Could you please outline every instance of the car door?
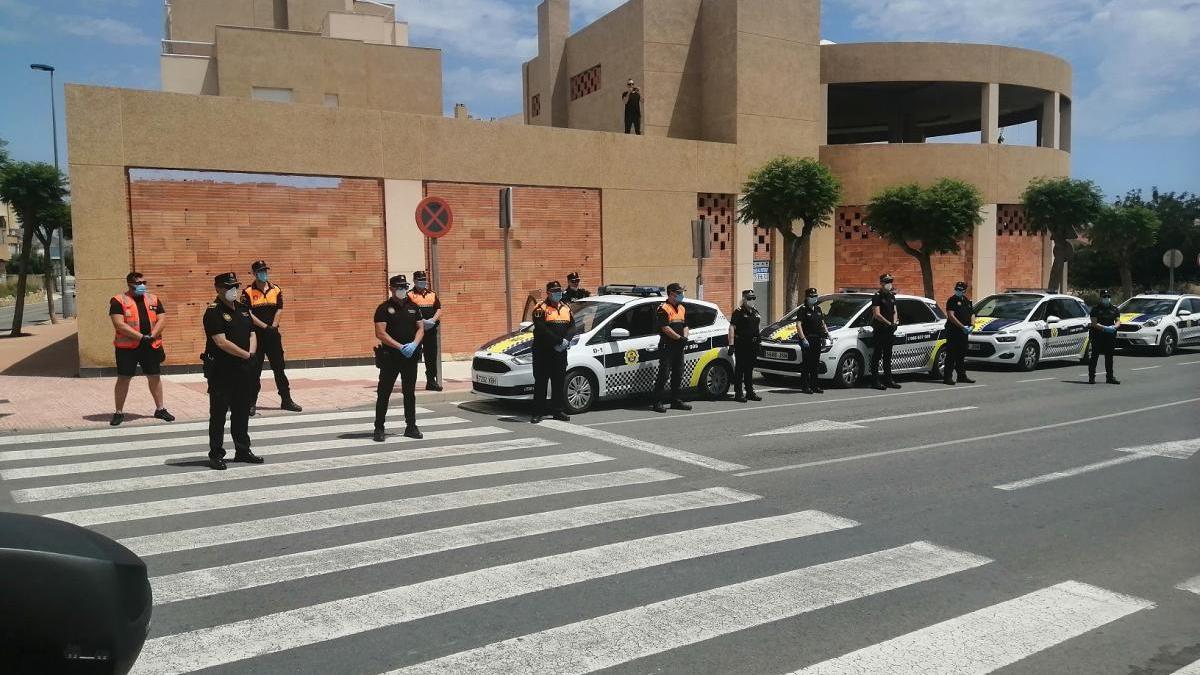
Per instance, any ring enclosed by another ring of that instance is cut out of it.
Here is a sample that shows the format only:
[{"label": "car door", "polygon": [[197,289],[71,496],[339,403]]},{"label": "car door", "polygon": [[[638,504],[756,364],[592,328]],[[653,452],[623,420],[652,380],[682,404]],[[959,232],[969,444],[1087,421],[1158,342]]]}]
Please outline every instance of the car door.
[{"label": "car door", "polygon": [[897,331],[893,351],[893,370],[906,370],[923,369],[928,367],[941,332],[942,328],[933,312],[924,302],[914,299],[902,298],[897,300],[897,310],[900,326]]},{"label": "car door", "polygon": [[682,380],[686,386],[697,386],[700,374],[705,366],[719,355],[721,349],[728,344],[728,329],[717,329],[716,324],[718,313],[716,308],[685,301],[687,323],[689,331],[689,343],[686,348]]},{"label": "car door", "polygon": [[1060,312],[1059,336],[1062,340],[1062,356],[1078,355],[1082,353],[1088,334],[1090,319],[1089,313],[1083,303],[1071,298],[1059,298],[1054,301],[1055,305],[1054,310]]},{"label": "car door", "polygon": [[1180,341],[1194,341],[1200,339],[1200,299],[1192,298],[1185,298],[1180,301],[1177,313],[1185,310],[1191,312],[1191,315],[1179,318]]},{"label": "car door", "polygon": [[[601,349],[599,356],[602,362],[605,381],[605,397],[620,396],[652,390],[656,371],[658,333],[655,327],[655,313],[659,303],[651,302],[641,302],[625,308],[593,339]],[[611,331],[618,328],[629,331],[629,337],[614,338]]]}]

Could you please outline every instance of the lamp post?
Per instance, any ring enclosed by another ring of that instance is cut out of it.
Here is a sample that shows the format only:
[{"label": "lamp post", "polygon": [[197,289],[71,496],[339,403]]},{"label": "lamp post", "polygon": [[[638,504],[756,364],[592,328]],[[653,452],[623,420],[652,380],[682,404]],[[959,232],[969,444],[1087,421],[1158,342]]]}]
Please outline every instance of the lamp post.
[{"label": "lamp post", "polygon": [[[35,63],[29,65],[32,70],[48,72],[50,76],[50,91],[52,123],[52,138],[54,157],[54,164],[56,171],[60,172],[57,138],[57,122],[54,80],[55,67],[45,64]],[[65,261],[65,238],[61,228],[59,234],[60,256],[60,268],[59,281],[62,298],[60,310],[63,317],[67,318],[71,313],[68,307],[65,277],[66,266]],[[48,249],[46,253],[48,258],[50,253]]]}]

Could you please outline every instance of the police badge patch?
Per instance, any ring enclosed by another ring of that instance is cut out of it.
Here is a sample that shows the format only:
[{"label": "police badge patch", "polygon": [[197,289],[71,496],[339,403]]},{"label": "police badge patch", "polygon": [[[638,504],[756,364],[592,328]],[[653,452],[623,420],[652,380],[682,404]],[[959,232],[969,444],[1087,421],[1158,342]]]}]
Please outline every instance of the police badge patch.
[{"label": "police badge patch", "polygon": [[395,308],[393,307],[388,307],[387,309],[387,313],[390,314],[395,314]]}]

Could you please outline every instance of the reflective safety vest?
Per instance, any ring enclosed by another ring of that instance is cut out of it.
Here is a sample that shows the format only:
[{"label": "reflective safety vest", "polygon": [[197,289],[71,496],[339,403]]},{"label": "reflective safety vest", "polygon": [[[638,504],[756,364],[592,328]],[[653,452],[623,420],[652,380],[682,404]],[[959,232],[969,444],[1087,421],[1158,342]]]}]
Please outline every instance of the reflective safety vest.
[{"label": "reflective safety vest", "polygon": [[564,302],[555,308],[547,304],[538,305],[535,309],[535,313],[540,310],[545,322],[549,324],[570,324],[574,320],[569,306]]},{"label": "reflective safety vest", "polygon": [[[121,304],[123,320],[125,324],[140,334],[141,329],[139,314],[136,301],[127,293],[117,295],[112,298]],[[134,338],[118,331],[114,338],[114,346],[119,349],[137,349],[141,343],[140,338]],[[152,328],[158,318],[155,309],[158,305],[158,300],[156,296],[147,292],[143,297],[149,323]],[[152,341],[151,347],[156,349],[162,346],[162,340],[160,336]]]},{"label": "reflective safety vest", "polygon": [[245,289],[245,293],[251,307],[274,306],[278,304],[281,290],[278,286],[270,285],[265,293],[261,291],[255,286],[251,285]]},{"label": "reflective safety vest", "polygon": [[670,302],[665,302],[660,306],[660,310],[664,311],[667,315],[669,324],[686,324],[686,316],[685,306],[681,303],[677,306],[672,306]]},{"label": "reflective safety vest", "polygon": [[434,306],[437,301],[437,296],[435,292],[431,290],[426,290],[423,294],[415,290],[410,290],[407,295],[408,300],[419,308],[421,317],[425,319],[431,319],[435,313]]}]

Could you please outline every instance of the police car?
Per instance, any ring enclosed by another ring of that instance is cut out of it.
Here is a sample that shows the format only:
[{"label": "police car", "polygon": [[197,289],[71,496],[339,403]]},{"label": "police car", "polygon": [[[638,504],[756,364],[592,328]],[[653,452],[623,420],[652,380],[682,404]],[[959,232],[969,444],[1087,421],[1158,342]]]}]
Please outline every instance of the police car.
[{"label": "police car", "polygon": [[[571,302],[576,334],[569,347],[565,388],[566,413],[573,414],[585,412],[599,400],[622,398],[652,391],[657,372],[659,331],[656,327],[656,311],[665,300],[665,289],[655,286],[611,285],[599,288],[598,295]],[[689,337],[684,359],[683,384],[711,398],[722,398],[729,390],[733,372],[733,362],[728,349],[729,321],[715,304],[698,300],[684,300]],[[473,392],[486,397],[508,399],[531,399],[533,390],[532,354],[533,334],[532,324],[523,324],[520,329],[483,345],[475,354],[472,365]]]},{"label": "police car", "polygon": [[1162,356],[1171,356],[1180,345],[1200,343],[1200,296],[1179,294],[1142,294],[1129,299],[1119,307],[1121,313],[1116,335],[1117,346],[1127,348],[1153,348]]},{"label": "police car", "polygon": [[[870,342],[873,331],[870,324],[872,313],[871,304],[872,292],[850,291],[819,297],[818,304],[824,314],[831,338],[823,346],[818,368],[818,377],[840,388],[852,387],[859,382],[868,366],[871,353]],[[921,297],[897,294],[896,304],[900,325],[894,339],[892,369],[894,374],[927,373],[939,377],[946,358],[943,332],[946,316],[933,300]],[[802,357],[796,322],[798,307],[764,330],[757,368],[769,380],[776,380],[784,376],[797,376],[801,371]]]},{"label": "police car", "polygon": [[966,361],[1010,365],[1024,371],[1033,371],[1041,361],[1083,360],[1087,348],[1091,312],[1079,297],[1040,290],[1012,289],[1004,293],[991,295],[976,303],[973,330],[969,337]]}]

